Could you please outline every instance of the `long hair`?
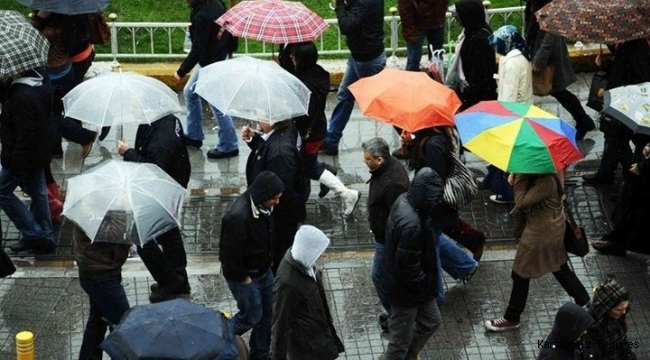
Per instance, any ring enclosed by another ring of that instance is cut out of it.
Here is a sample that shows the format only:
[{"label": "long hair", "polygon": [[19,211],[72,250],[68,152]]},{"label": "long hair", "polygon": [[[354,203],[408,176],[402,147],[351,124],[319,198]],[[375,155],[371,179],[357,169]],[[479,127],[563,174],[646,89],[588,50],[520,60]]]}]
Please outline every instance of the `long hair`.
[{"label": "long hair", "polygon": [[[457,134],[454,128],[449,126],[444,126],[442,127],[434,127],[420,130],[415,133],[414,132],[415,138],[409,146],[411,157],[408,164],[410,170],[417,170],[423,167],[427,166],[426,161],[426,145],[430,137],[436,134],[442,134],[444,137],[448,146],[448,152],[446,156],[450,157],[454,154],[458,154],[460,147],[460,142]],[[448,160],[447,164],[452,164],[452,162]]]},{"label": "long hair", "polygon": [[296,63],[296,72],[299,73],[303,71],[316,65],[318,58],[318,53],[315,43],[310,41],[296,44],[291,48],[292,54]]}]

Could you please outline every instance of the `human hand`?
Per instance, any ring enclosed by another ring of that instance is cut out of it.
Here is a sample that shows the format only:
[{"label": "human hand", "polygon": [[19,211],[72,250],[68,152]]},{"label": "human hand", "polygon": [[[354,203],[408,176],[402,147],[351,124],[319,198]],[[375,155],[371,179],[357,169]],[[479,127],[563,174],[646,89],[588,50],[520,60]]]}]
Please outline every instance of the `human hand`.
[{"label": "human hand", "polygon": [[174,75],[174,78],[178,81],[179,81],[183,78],[176,72]]},{"label": "human hand", "polygon": [[640,175],[640,171],[637,163],[636,163],[632,165],[630,169],[630,172],[635,175]]},{"label": "human hand", "polygon": [[124,156],[125,153],[130,149],[130,145],[128,144],[124,138],[122,138],[122,139],[118,141],[118,147],[117,152],[118,150],[119,155]]},{"label": "human hand", "polygon": [[601,54],[598,54],[595,59],[595,64],[599,67],[603,66],[602,65],[602,59]]},{"label": "human hand", "polygon": [[512,173],[510,173],[507,180],[509,185],[514,186],[514,185],[516,178],[515,180],[515,175]]},{"label": "human hand", "polygon": [[645,159],[649,159],[650,157],[650,143],[647,143],[643,150],[643,156]]},{"label": "human hand", "polygon": [[532,71],[535,72],[539,72],[543,70],[543,67],[540,66],[534,63],[532,63]]},{"label": "human hand", "polygon": [[241,132],[241,136],[242,140],[247,141],[248,141],[253,137],[255,133],[253,129],[248,126],[243,126]]},{"label": "human hand", "polygon": [[246,285],[250,284],[251,282],[252,284],[252,280],[250,276],[246,278],[242,283]]}]

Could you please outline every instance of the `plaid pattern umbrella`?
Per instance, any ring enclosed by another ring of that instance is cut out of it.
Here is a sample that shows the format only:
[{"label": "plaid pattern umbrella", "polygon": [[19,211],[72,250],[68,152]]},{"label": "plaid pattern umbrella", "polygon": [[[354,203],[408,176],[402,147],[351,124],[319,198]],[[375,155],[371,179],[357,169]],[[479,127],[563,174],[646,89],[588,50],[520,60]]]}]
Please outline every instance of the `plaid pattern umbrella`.
[{"label": "plaid pattern umbrella", "polygon": [[15,11],[0,11],[0,76],[12,76],[23,72],[46,64],[50,43],[19,13]]},{"label": "plaid pattern umbrella", "polygon": [[232,8],[219,18],[216,23],[235,36],[277,44],[284,44],[311,41],[323,33],[328,25],[323,19],[299,2],[275,0],[256,0],[252,1],[243,1]]},{"label": "plaid pattern umbrella", "polygon": [[650,37],[650,0],[585,0],[581,1],[571,0],[555,0],[535,13],[541,29],[574,40],[579,40],[584,42],[613,43],[642,38]]},{"label": "plaid pattern umbrella", "polygon": [[80,14],[95,13],[109,6],[110,0],[16,0],[21,4],[30,8],[38,10],[43,10],[56,13],[69,15]]}]

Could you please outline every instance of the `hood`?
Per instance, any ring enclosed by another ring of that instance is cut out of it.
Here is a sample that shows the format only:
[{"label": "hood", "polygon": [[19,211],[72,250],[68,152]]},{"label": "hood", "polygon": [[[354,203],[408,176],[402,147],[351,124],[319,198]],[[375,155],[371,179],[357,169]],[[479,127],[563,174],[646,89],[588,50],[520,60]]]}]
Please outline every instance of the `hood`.
[{"label": "hood", "polygon": [[594,322],[594,321],[587,311],[577,304],[571,303],[566,303],[560,307],[556,315],[554,324],[551,332],[546,341],[561,342],[575,342]]},{"label": "hood", "polygon": [[330,241],[328,237],[319,229],[310,225],[302,225],[296,233],[293,245],[291,249],[291,254],[295,261],[302,265],[309,274],[313,277],[315,277],[315,273],[313,269],[316,262],[329,245]]},{"label": "hood", "polygon": [[614,279],[609,279],[597,287],[595,289],[594,295],[588,309],[589,313],[596,321],[600,321],[605,317],[607,312],[621,302],[629,299],[629,294],[627,290]]},{"label": "hood", "polygon": [[417,172],[407,192],[407,200],[415,210],[422,215],[428,214],[433,208],[441,203],[444,189],[444,184],[442,180],[435,171],[428,167],[424,167]]},{"label": "hood", "polygon": [[500,55],[504,56],[514,49],[519,50],[530,62],[530,56],[528,53],[527,47],[523,38],[516,28],[511,25],[506,25],[499,28],[489,36],[489,43],[495,50]]},{"label": "hood", "polygon": [[254,204],[258,205],[270,199],[284,191],[284,185],[278,176],[272,172],[268,171],[262,171],[255,179],[246,192],[249,194]]},{"label": "hood", "polygon": [[478,0],[462,0],[457,2],[455,6],[457,16],[461,25],[465,29],[465,33],[468,37],[482,28],[487,27],[485,9],[482,3]]}]

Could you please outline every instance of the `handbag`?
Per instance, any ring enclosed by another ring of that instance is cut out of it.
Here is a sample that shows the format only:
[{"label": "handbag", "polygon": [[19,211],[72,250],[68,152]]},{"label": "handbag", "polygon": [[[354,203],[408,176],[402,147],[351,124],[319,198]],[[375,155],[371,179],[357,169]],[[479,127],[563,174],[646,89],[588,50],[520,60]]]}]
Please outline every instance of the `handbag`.
[{"label": "handbag", "polygon": [[540,71],[532,73],[533,91],[534,94],[540,96],[546,96],[551,92],[553,83],[554,70],[554,66],[549,65]]},{"label": "handbag", "polygon": [[590,250],[585,231],[583,227],[577,225],[573,217],[567,202],[565,193],[563,193],[561,183],[559,178],[556,174],[554,177],[558,187],[558,193],[563,203],[566,216],[565,225],[564,244],[567,252],[580,257],[583,257],[588,254]]},{"label": "handbag", "polygon": [[452,153],[453,170],[446,180],[444,187],[443,201],[448,205],[454,209],[459,210],[471,202],[478,193],[478,184],[473,174],[458,157],[455,153]]},{"label": "handbag", "polygon": [[607,78],[606,73],[601,71],[596,73],[593,75],[588,96],[588,100],[586,104],[589,108],[599,112],[602,111],[604,104],[604,99],[603,97],[607,82]]},{"label": "handbag", "polygon": [[102,45],[110,41],[111,37],[111,32],[110,28],[107,23],[107,20],[103,12],[100,12],[88,14],[88,19],[90,34],[90,43],[97,45]]}]

